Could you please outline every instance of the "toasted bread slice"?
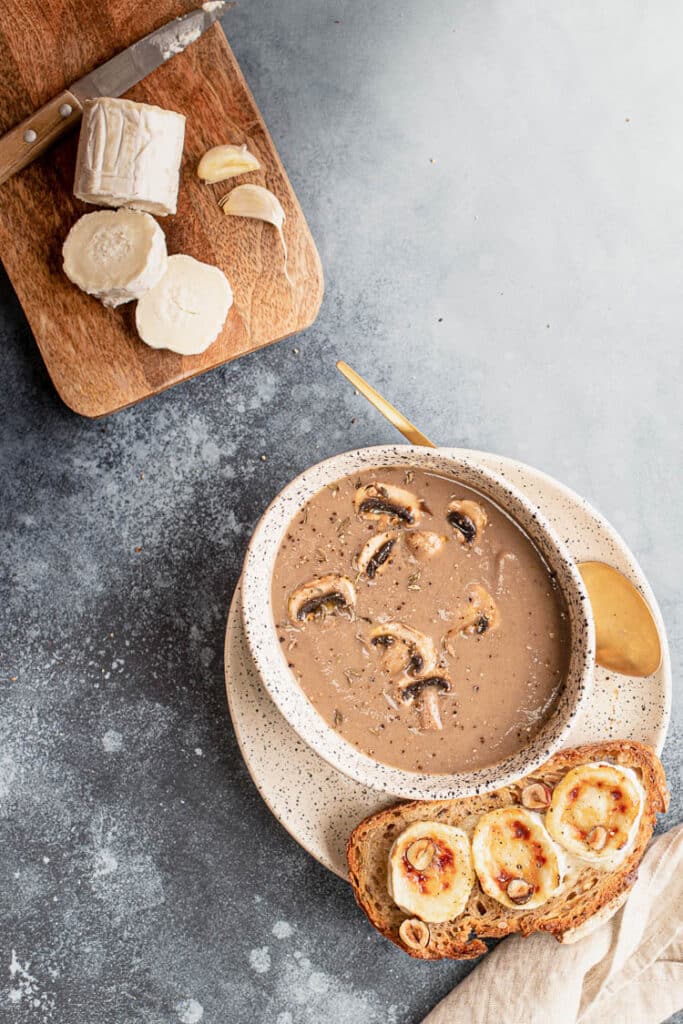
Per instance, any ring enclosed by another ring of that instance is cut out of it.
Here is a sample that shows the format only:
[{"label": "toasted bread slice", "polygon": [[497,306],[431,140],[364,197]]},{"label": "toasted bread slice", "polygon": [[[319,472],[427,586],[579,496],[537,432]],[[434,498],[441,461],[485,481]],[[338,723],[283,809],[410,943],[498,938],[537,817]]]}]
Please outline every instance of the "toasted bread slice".
[{"label": "toasted bread slice", "polygon": [[[560,751],[533,774],[491,793],[450,801],[418,801],[400,804],[368,817],[356,827],[349,840],[347,850],[350,879],[357,901],[375,928],[416,959],[473,959],[488,951],[483,938],[499,938],[515,932],[526,936],[535,931],[548,931],[562,942],[599,912],[622,901],[637,876],[637,869],[655,825],[656,815],[668,809],[668,794],[663,768],[652,748],[632,741],[611,741]],[[429,924],[429,940],[423,948],[408,948],[399,935],[400,924],[409,916],[392,901],[387,889],[388,856],[394,840],[413,822],[431,820],[459,827],[471,835],[480,816],[490,810],[521,803],[521,790],[531,782],[542,781],[553,788],[572,767],[603,760],[636,770],[645,791],[644,807],[633,845],[623,861],[613,871],[591,863],[581,864],[555,896],[536,909],[509,909],[487,895],[476,881],[463,914],[443,924]]]}]

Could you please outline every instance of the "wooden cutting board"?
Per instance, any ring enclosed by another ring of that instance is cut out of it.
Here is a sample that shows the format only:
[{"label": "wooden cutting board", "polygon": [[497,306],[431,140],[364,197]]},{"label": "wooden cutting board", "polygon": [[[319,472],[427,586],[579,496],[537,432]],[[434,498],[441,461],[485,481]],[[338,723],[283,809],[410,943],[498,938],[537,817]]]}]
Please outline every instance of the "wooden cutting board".
[{"label": "wooden cutting board", "polygon": [[[175,384],[305,328],[314,321],[323,296],[323,279],[319,256],[296,197],[261,116],[219,23],[199,40],[127,93],[128,98],[179,111],[187,118],[177,215],[158,219],[166,233],[169,253],[185,253],[224,269],[236,298],[221,336],[203,355],[188,357],[146,347],[136,335],[133,302],[111,311],[73,286],[62,272],[61,248],[68,231],[81,214],[96,209],[76,200],[72,193],[78,130],[65,137],[40,159],[0,187],[0,255],[25,312],[54,385],[67,406],[81,414],[95,418],[131,405]],[[0,132],[4,132],[72,82],[143,35],[198,5],[188,0],[15,0],[0,4]],[[292,287],[283,274],[282,251],[276,230],[262,222],[224,216],[216,199],[242,181],[266,185],[278,196],[286,212],[285,230]],[[196,163],[207,148],[223,142],[246,143],[262,164],[259,172],[211,187],[196,179]]]}]

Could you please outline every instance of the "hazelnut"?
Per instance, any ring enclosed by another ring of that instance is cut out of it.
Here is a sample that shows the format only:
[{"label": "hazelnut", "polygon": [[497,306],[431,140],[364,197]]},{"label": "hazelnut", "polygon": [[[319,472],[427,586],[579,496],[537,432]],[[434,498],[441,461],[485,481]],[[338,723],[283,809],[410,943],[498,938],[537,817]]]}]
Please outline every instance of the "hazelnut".
[{"label": "hazelnut", "polygon": [[521,795],[521,800],[524,807],[531,810],[546,810],[550,805],[552,796],[552,792],[549,786],[541,782],[533,782],[523,788]]},{"label": "hazelnut", "polygon": [[523,879],[519,878],[514,878],[508,883],[506,891],[509,898],[512,902],[518,905],[526,904],[530,899],[534,891],[534,886]]},{"label": "hazelnut", "polygon": [[432,863],[435,853],[434,843],[429,838],[423,838],[417,840],[410,845],[406,851],[406,858],[411,866],[418,871],[426,870]]},{"label": "hazelnut", "polygon": [[425,948],[429,944],[430,934],[428,926],[422,921],[416,918],[404,920],[401,924],[399,930],[399,936],[405,946],[415,949]]},{"label": "hazelnut", "polygon": [[607,829],[601,825],[597,825],[590,830],[586,837],[586,843],[594,851],[598,852],[604,849],[608,840],[609,836]]}]

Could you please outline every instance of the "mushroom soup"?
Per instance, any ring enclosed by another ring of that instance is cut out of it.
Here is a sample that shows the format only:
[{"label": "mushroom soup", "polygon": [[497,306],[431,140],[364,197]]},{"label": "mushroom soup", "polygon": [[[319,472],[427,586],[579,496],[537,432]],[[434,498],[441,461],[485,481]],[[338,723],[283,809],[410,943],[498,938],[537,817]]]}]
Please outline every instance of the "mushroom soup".
[{"label": "mushroom soup", "polygon": [[565,602],[538,550],[512,519],[490,500],[452,479],[418,469],[393,467],[364,471],[342,479],[313,496],[289,525],[276,559],[272,589],[276,629],[287,663],[316,710],[349,743],[380,762],[405,770],[440,774],[486,767],[521,749],[538,731],[554,710],[569,662],[569,626]]}]

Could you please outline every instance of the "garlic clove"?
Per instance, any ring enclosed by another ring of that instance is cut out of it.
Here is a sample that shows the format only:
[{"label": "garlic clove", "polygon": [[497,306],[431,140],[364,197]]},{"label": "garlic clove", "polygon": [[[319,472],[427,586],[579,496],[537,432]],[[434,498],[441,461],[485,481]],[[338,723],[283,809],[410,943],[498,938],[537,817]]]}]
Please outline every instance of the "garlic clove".
[{"label": "garlic clove", "polygon": [[272,224],[278,232],[284,252],[284,274],[290,285],[293,283],[289,275],[287,265],[287,248],[282,228],[285,218],[285,213],[277,197],[263,186],[252,184],[245,184],[237,186],[218,201],[226,215],[258,219]]},{"label": "garlic clove", "polygon": [[246,144],[238,145],[227,144],[214,147],[208,150],[201,159],[197,168],[197,176],[207,183],[212,184],[243,174],[252,172],[260,169],[260,164],[256,157],[248,150]]},{"label": "garlic clove", "polygon": [[253,184],[245,184],[237,186],[218,201],[226,215],[246,217],[263,220],[272,224],[277,228],[281,228],[285,218],[285,213],[277,197],[269,190],[262,186]]}]

